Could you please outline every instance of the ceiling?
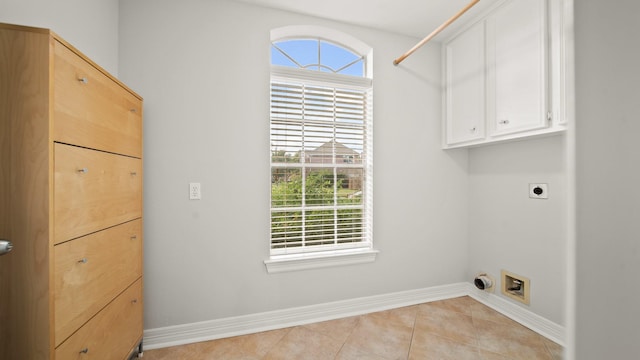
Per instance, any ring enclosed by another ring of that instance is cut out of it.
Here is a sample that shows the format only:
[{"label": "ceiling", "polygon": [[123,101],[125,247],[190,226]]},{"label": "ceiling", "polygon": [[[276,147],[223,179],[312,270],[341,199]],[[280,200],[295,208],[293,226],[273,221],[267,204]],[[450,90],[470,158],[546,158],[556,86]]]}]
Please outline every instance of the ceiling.
[{"label": "ceiling", "polygon": [[[410,36],[422,39],[470,3],[470,0],[235,0],[241,2],[314,16]],[[451,33],[468,19],[483,11],[499,0],[481,0],[460,18],[440,34],[439,38]]]}]

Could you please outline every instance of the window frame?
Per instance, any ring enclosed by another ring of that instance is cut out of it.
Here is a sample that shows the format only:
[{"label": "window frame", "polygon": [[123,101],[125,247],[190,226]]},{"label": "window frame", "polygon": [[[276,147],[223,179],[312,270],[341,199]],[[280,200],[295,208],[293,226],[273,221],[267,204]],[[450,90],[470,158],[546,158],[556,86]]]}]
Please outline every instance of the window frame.
[{"label": "window frame", "polygon": [[[271,229],[269,239],[269,259],[264,261],[269,273],[273,273],[352,264],[366,263],[375,261],[378,251],[373,248],[373,233],[372,229],[373,215],[373,120],[372,106],[373,94],[372,67],[372,51],[370,47],[358,40],[346,34],[340,33],[330,29],[305,26],[307,27],[290,27],[275,29],[272,33],[272,42],[299,39],[316,39],[332,43],[362,56],[364,60],[364,77],[310,70],[277,65],[270,65],[270,87],[275,82],[304,83],[305,86],[315,86],[344,89],[351,89],[365,92],[367,97],[365,113],[364,151],[366,158],[362,166],[364,179],[362,191],[365,195],[363,203],[364,219],[364,241],[358,242],[356,246],[337,246],[331,245],[328,249],[321,244],[316,250],[289,253],[272,250]],[[275,168],[270,155],[269,159],[270,171]],[[270,213],[274,210],[270,199]]]}]

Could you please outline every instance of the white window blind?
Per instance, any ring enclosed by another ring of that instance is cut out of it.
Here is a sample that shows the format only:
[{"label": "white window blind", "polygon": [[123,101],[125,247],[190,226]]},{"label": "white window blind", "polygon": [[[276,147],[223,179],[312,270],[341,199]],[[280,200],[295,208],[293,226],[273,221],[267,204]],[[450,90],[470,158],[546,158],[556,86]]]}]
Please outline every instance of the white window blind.
[{"label": "white window blind", "polygon": [[278,255],[328,251],[371,246],[371,104],[372,92],[370,87],[319,81],[306,81],[293,77],[272,76],[271,85],[270,139],[271,145],[271,255]]}]

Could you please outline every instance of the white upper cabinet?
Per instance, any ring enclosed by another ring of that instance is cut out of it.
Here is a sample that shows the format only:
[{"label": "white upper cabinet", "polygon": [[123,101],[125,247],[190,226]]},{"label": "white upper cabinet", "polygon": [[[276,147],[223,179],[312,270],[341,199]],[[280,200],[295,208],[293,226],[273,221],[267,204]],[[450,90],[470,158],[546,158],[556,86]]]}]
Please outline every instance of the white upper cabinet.
[{"label": "white upper cabinet", "polygon": [[479,18],[474,19],[470,26],[443,42],[445,101],[443,132],[443,148],[470,146],[560,132],[564,131],[564,119],[554,119],[553,114],[561,113],[559,106],[564,103],[558,90],[561,81],[557,78],[562,73],[551,69],[564,68],[562,54],[555,49],[561,49],[561,14],[556,13],[562,7],[554,5],[553,9],[547,8],[548,0],[503,0]]},{"label": "white upper cabinet", "polygon": [[485,138],[485,55],[484,40],[485,36],[484,23],[478,23],[445,45],[446,57],[446,127],[447,144],[456,144]]},{"label": "white upper cabinet", "polygon": [[512,0],[507,2],[487,18],[487,80],[488,118],[491,136],[543,128],[547,126],[547,58],[545,1],[537,0]]}]

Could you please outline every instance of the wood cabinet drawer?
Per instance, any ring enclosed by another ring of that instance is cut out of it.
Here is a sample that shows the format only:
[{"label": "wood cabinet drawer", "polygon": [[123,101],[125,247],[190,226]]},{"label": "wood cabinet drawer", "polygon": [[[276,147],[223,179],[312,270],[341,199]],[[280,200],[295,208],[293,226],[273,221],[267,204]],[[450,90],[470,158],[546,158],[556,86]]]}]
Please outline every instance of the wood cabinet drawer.
[{"label": "wood cabinet drawer", "polygon": [[140,159],[56,143],[54,147],[54,167],[55,171],[54,186],[54,240],[55,244],[126,222],[141,217],[142,213],[142,163]]},{"label": "wood cabinet drawer", "polygon": [[138,280],[62,344],[55,349],[55,358],[61,360],[80,360],[93,359],[117,360],[124,359],[140,340],[143,332],[142,319],[143,315],[142,296],[142,280]]},{"label": "wood cabinet drawer", "polygon": [[142,101],[118,83],[104,74],[91,64],[57,41],[54,45],[54,107],[53,136],[55,141],[137,157],[142,157]]},{"label": "wood cabinet drawer", "polygon": [[55,342],[57,346],[112,300],[124,289],[142,276],[142,221],[139,219],[74,240],[54,246],[55,296]]}]

